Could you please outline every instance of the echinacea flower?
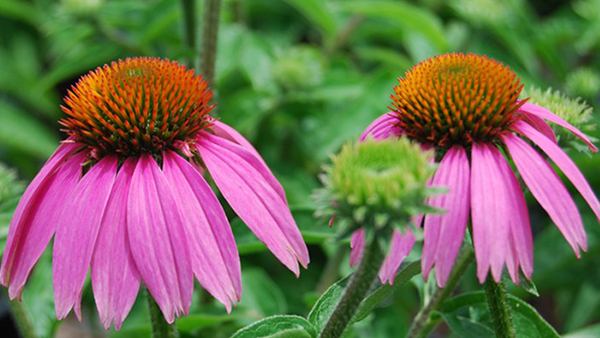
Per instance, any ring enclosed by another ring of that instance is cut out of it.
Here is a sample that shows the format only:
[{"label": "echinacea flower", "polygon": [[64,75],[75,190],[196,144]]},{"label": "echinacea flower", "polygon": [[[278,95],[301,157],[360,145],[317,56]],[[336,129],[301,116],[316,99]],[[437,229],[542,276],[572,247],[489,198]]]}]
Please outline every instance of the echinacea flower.
[{"label": "echinacea flower", "polygon": [[581,249],[587,249],[586,235],[580,214],[567,189],[540,151],[550,158],[581,194],[600,220],[600,204],[581,172],[570,158],[557,144],[555,134],[546,121],[562,126],[586,143],[593,152],[598,151],[586,135],[545,108],[518,99],[522,88],[516,75],[506,66],[485,56],[470,54],[447,54],[427,59],[408,71],[395,88],[392,111],[376,119],[364,132],[360,139],[372,138],[381,139],[403,135],[435,150],[441,158],[438,168],[430,184],[449,188],[447,194],[429,198],[429,206],[446,210],[445,214],[424,216],[424,245],[422,257],[422,269],[425,279],[434,265],[438,285],[444,287],[464,238],[467,225],[470,219],[477,264],[477,274],[480,282],[484,283],[490,270],[495,281],[499,282],[505,265],[513,281],[518,282],[519,268],[529,280],[533,269],[533,242],[527,206],[514,169],[510,164],[511,159],[525,184],[559,229],[579,258]]},{"label": "echinacea flower", "polygon": [[30,271],[53,236],[53,286],[57,319],[65,318],[72,308],[80,319],[81,296],[88,269],[100,318],[107,329],[113,321],[118,330],[130,310],[143,282],[169,322],[188,311],[191,304],[194,278],[229,310],[239,301],[242,292],[239,254],[225,212],[202,174],[208,172],[231,207],[278,259],[298,276],[299,263],[306,267],[309,262],[308,251],[289,209],[283,189],[254,148],[234,129],[209,116],[211,94],[202,78],[175,62],[153,58],[134,58],[112,63],[87,74],[68,92],[63,110],[69,116],[60,122],[69,136],[46,163],[24,193],[11,222],[0,274],[0,282],[7,287],[11,299],[20,296]]}]

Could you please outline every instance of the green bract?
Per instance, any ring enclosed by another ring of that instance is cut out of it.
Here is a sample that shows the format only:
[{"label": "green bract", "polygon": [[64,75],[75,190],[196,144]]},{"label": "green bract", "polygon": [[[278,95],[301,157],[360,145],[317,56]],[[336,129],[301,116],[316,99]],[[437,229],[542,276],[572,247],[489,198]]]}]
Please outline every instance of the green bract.
[{"label": "green bract", "polygon": [[379,141],[371,140],[354,144],[350,143],[343,146],[341,152],[332,158],[332,165],[325,168],[324,182],[326,186],[324,193],[326,198],[323,202],[330,205],[322,209],[322,214],[348,220],[357,225],[374,225],[379,228],[392,224],[401,225],[408,223],[409,217],[424,211],[424,200],[429,191],[425,184],[433,172],[432,151],[428,151],[404,138]]},{"label": "green bract", "polygon": [[[528,102],[544,107],[575,127],[586,133],[594,130],[594,126],[591,122],[592,116],[592,109],[584,100],[579,97],[575,99],[569,97],[557,90],[549,88],[544,91],[535,87],[531,87],[527,89],[523,89],[522,96],[524,98],[530,97]],[[588,147],[582,147],[579,142],[570,142],[578,140],[571,132],[561,127],[556,127],[552,124],[550,124],[557,136],[562,146],[570,146],[580,150],[584,150]]]}]

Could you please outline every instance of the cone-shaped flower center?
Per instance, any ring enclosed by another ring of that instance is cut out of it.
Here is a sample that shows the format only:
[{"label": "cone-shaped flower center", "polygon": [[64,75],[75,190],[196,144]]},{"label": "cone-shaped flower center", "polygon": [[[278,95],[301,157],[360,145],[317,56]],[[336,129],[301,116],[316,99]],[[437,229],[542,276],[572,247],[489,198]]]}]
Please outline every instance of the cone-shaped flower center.
[{"label": "cone-shaped flower center", "polygon": [[177,141],[186,141],[209,123],[208,114],[212,107],[208,105],[212,93],[208,90],[206,82],[192,70],[188,70],[177,62],[152,58],[135,58],[111,63],[95,70],[82,77],[68,93],[63,110],[69,117],[59,122],[66,127],[65,131],[77,141],[85,144],[95,151],[96,156],[102,156],[108,153],[116,153],[122,156],[127,156],[147,152],[158,154],[164,149],[168,149]]},{"label": "cone-shaped flower center", "polygon": [[493,141],[513,123],[517,117],[514,113],[524,101],[519,102],[518,98],[522,88],[516,75],[506,66],[485,56],[473,54],[456,54],[452,53],[438,56],[425,60],[408,71],[395,88],[395,95],[391,96],[393,100],[392,110],[396,111],[400,126],[410,138],[416,139],[422,143],[429,143],[439,147],[449,147],[456,144],[468,145],[475,141]]}]

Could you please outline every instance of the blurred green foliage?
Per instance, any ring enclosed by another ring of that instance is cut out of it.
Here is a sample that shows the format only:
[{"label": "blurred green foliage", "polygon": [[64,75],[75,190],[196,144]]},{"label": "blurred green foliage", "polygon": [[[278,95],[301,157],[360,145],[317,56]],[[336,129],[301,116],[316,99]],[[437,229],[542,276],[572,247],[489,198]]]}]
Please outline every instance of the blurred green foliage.
[{"label": "blurred green foliage", "polygon": [[[334,279],[325,274],[326,262],[347,244],[333,241],[336,230],[315,222],[311,194],[319,185],[316,176],[331,153],[337,152],[343,142],[354,139],[376,117],[386,112],[396,78],[413,65],[434,54],[453,51],[481,53],[506,63],[521,76],[523,83],[544,89],[550,87],[574,97],[583,97],[597,112],[600,96],[600,0],[551,1],[499,0],[421,0],[403,1],[381,0],[224,0],[219,34],[215,91],[218,117],[244,134],[254,144],[285,186],[292,209],[311,249],[312,266],[296,280],[237,219],[231,220],[243,255],[244,301],[229,315],[198,291],[191,316],[178,322],[184,336],[227,337],[241,327],[269,315],[285,313],[306,316],[321,292],[317,285],[330,284],[350,271],[345,260],[333,270]],[[198,66],[199,54],[183,44],[180,3],[172,0],[1,0],[0,7],[0,161],[18,170],[21,179],[30,180],[63,137],[56,122],[61,116],[61,98],[77,78],[89,70],[120,58],[143,55],[166,57]],[[600,317],[600,232],[598,222],[581,198],[577,198],[589,236],[589,249],[579,261],[540,207],[528,196],[535,236],[535,267],[533,279],[541,296],[536,298],[517,286],[510,291],[528,301],[561,333],[577,331],[598,337]],[[355,325],[347,337],[398,337],[404,334],[421,303],[414,288],[426,295],[426,284],[415,278],[412,283],[396,288],[396,292],[364,320]],[[480,314],[480,303],[442,315],[448,324],[439,328],[441,335],[461,335],[462,330],[476,330],[486,337],[487,329],[470,325]],[[120,332],[109,334],[120,337],[148,336],[144,302],[138,302]],[[39,311],[52,309],[48,283],[32,283],[23,298]],[[599,157],[573,152],[573,156],[596,191],[600,191]],[[102,332],[97,320],[91,289],[84,292],[84,326]],[[462,291],[478,290],[473,271],[468,273],[460,287]],[[41,321],[40,330],[51,336],[56,323]],[[49,259],[43,258],[37,271],[47,271]],[[0,233],[6,235],[7,220],[3,215]],[[201,18],[202,6],[198,0],[197,18]],[[418,258],[418,247],[408,260]],[[590,136],[599,137],[597,129]]]}]

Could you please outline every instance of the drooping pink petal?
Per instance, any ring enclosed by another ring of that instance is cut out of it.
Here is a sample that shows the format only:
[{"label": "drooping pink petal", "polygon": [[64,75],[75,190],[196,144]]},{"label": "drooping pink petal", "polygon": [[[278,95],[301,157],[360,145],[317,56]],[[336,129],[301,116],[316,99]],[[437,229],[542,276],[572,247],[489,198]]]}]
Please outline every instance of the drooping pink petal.
[{"label": "drooping pink petal", "polygon": [[538,152],[524,141],[518,137],[512,134],[505,134],[503,139],[523,179],[531,191],[533,195],[549,215],[573,249],[578,257],[580,257],[579,246],[585,250],[587,247],[586,236],[580,215],[574,202],[563,183],[552,168]]},{"label": "drooping pink petal", "polygon": [[230,142],[207,133],[203,134],[197,141],[197,147],[208,170],[225,198],[240,217],[257,236],[275,255],[279,260],[297,275],[299,274],[298,260],[305,267],[309,262],[309,257],[306,245],[286,203],[268,181],[264,177],[259,168],[247,159],[254,157],[248,151],[240,146],[231,143],[226,146],[222,142]]},{"label": "drooping pink petal", "polygon": [[350,260],[350,266],[352,267],[359,263],[360,259],[361,259],[364,248],[365,238],[365,232],[364,228],[360,228],[352,234],[350,246],[351,247]]},{"label": "drooping pink petal", "polygon": [[81,153],[72,156],[44,180],[39,185],[37,190],[31,192],[30,199],[23,201],[24,207],[17,210],[11,226],[15,224],[15,234],[11,242],[7,242],[7,250],[4,255],[3,270],[3,284],[9,284],[9,297],[12,299],[20,296],[29,274],[35,263],[39,258],[55,232],[59,216],[63,209],[65,203],[81,176],[81,165],[86,155]]},{"label": "drooping pink petal", "polygon": [[588,137],[576,128],[553,113],[546,109],[540,106],[530,103],[525,103],[520,109],[520,111],[529,114],[539,117],[561,126],[568,130],[579,138],[586,143],[591,151],[596,152],[598,151],[598,148],[590,141]]},{"label": "drooping pink petal", "polygon": [[505,160],[500,152],[494,146],[483,143],[473,143],[472,148],[471,185],[471,215],[473,231],[473,236],[479,281],[483,284],[490,269],[496,283],[500,280],[506,257],[506,252],[509,248],[510,224],[506,215],[511,212],[509,198],[501,170],[498,163]]},{"label": "drooping pink petal", "polygon": [[53,286],[56,315],[59,320],[65,318],[73,306],[75,306],[77,317],[82,318],[78,310],[83,286],[86,278],[101,222],[109,196],[113,186],[117,169],[117,156],[106,156],[89,170],[77,184],[67,201],[59,217],[53,251]]},{"label": "drooping pink petal", "polygon": [[561,170],[573,184],[581,194],[594,212],[598,220],[600,221],[600,203],[595,195],[586,179],[576,165],[562,149],[555,144],[543,138],[543,135],[525,123],[517,122],[513,126],[516,130],[520,132],[536,144]]},{"label": "drooping pink petal", "polygon": [[387,282],[391,285],[393,285],[398,270],[403,261],[413,248],[415,242],[415,238],[410,228],[406,228],[406,234],[402,235],[399,231],[395,230],[393,232],[390,249],[379,271],[379,276],[381,283],[385,284]]},{"label": "drooping pink petal", "polygon": [[136,163],[135,158],[129,158],[123,164],[118,173],[102,219],[91,264],[91,278],[94,296],[100,319],[107,330],[114,320],[115,329],[119,330],[135,301],[140,285],[140,276],[131,254],[126,225],[127,202],[132,178]]},{"label": "drooping pink petal", "polygon": [[[68,195],[71,189],[80,177],[80,165],[76,162],[80,157],[73,158],[67,165],[65,161],[81,146],[74,144],[61,144],[29,185],[22,196],[16,209],[11,222],[0,269],[0,284],[8,287],[10,282],[9,293],[11,299],[19,295],[33,266],[54,234],[56,226],[56,218],[61,209],[62,202]],[[57,170],[62,172],[59,176]],[[46,194],[50,198],[45,198]]]},{"label": "drooping pink petal", "polygon": [[[221,147],[237,153],[241,157],[263,176],[264,180],[271,186],[286,204],[287,201],[284,189],[274,176],[260,155],[244,137],[232,128],[216,120],[212,130],[219,133],[215,136],[205,132],[199,134],[199,138],[208,138],[213,143]],[[247,151],[235,151],[241,147]]]},{"label": "drooping pink petal", "polygon": [[449,192],[428,198],[428,205],[445,210],[443,215],[430,214],[425,217],[424,230],[424,243],[422,259],[423,276],[427,276],[435,262],[436,270],[436,279],[439,286],[443,287],[447,281],[464,238],[469,215],[470,193],[470,174],[469,161],[465,149],[459,145],[448,150],[441,161],[430,186],[447,187]]},{"label": "drooping pink petal", "polygon": [[396,126],[397,120],[392,111],[383,115],[374,120],[364,131],[359,140],[364,142],[369,136],[377,140],[385,139],[393,135],[398,136],[402,134],[401,130]]},{"label": "drooping pink petal", "polygon": [[509,199],[509,211],[506,215],[510,223],[510,250],[507,250],[507,267],[512,279],[514,283],[519,283],[518,273],[519,265],[525,276],[530,279],[533,268],[533,242],[531,230],[530,220],[525,199],[519,183],[512,169],[503,156],[499,161],[499,166],[503,175],[502,179],[506,186]]},{"label": "drooping pink petal", "polygon": [[160,307],[167,322],[173,323],[175,315],[187,314],[190,306],[193,288],[193,275],[191,267],[190,256],[184,225],[170,186],[162,171],[152,157],[148,154],[142,154],[134,171],[127,203],[127,231],[132,255],[142,279],[152,296]]},{"label": "drooping pink petal", "polygon": [[205,289],[226,306],[229,313],[233,302],[234,306],[240,299],[242,290],[240,261],[234,237],[224,211],[217,198],[208,184],[191,164],[173,152],[165,152],[163,170],[168,181],[173,187],[176,202],[181,208],[182,215],[186,215],[184,219],[184,224],[190,249],[192,268],[196,277]]},{"label": "drooping pink petal", "polygon": [[544,119],[532,114],[522,114],[522,120],[516,123],[522,123],[521,121],[525,122],[552,141],[552,142],[556,144],[558,143],[554,132],[548,123],[545,122]]}]

